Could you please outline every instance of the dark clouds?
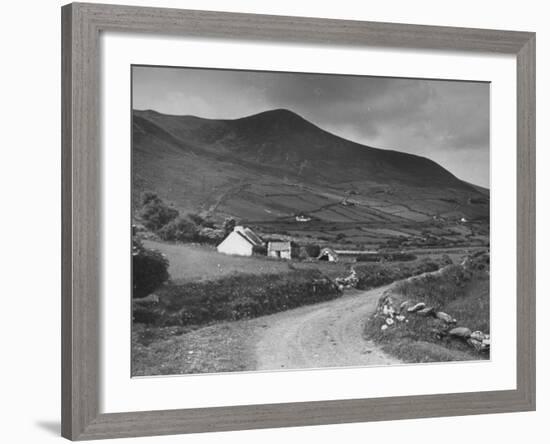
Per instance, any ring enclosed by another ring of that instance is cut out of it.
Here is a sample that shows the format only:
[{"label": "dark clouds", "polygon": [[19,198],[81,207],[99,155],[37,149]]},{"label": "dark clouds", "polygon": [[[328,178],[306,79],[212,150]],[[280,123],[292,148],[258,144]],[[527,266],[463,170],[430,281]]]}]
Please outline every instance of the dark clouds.
[{"label": "dark clouds", "polygon": [[208,118],[237,118],[275,108],[289,108],[322,128],[341,136],[367,145],[409,152],[433,159],[462,179],[484,186],[489,186],[489,84],[484,83],[349,76],[168,68],[134,67],[133,86],[134,109],[153,109],[164,113],[182,115],[195,115]]}]

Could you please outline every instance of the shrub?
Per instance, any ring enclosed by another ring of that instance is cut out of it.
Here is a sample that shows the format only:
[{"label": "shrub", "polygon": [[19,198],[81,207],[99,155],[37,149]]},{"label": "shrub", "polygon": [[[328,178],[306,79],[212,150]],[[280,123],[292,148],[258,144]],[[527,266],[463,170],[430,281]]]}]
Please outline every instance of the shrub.
[{"label": "shrub", "polygon": [[207,222],[203,217],[198,214],[194,213],[189,213],[187,216],[187,218],[198,226],[206,226]]},{"label": "shrub", "polygon": [[358,280],[357,289],[369,289],[389,284],[395,281],[424,273],[438,270],[441,265],[427,257],[421,261],[409,264],[385,262],[368,264],[357,266],[356,270],[358,274]]},{"label": "shrub", "polygon": [[320,254],[321,249],[319,245],[313,244],[309,244],[301,247],[301,248],[309,258],[317,258]]},{"label": "shrub", "polygon": [[147,202],[142,208],[139,214],[145,226],[152,231],[157,231],[170,222],[178,217],[179,213],[177,210],[164,203],[161,199],[149,196],[145,198]]},{"label": "shrub", "polygon": [[382,258],[381,255],[377,254],[361,254],[357,256],[356,261],[357,262],[380,262]]},{"label": "shrub", "polygon": [[198,239],[201,242],[207,243],[215,245],[219,244],[224,238],[224,234],[223,230],[206,227],[204,227],[199,230],[198,235]]},{"label": "shrub", "polygon": [[267,254],[267,247],[264,245],[257,246],[255,245],[252,250],[253,254],[257,255],[266,256]]},{"label": "shrub", "polygon": [[224,221],[222,229],[223,229],[224,233],[225,237],[226,236],[233,231],[234,227],[236,226],[236,222],[234,218],[226,218]]},{"label": "shrub", "polygon": [[199,231],[194,222],[182,217],[178,217],[164,225],[157,233],[162,240],[169,241],[193,241],[198,240]]},{"label": "shrub", "polygon": [[133,240],[132,263],[133,289],[132,294],[133,298],[141,298],[147,296],[169,278],[168,269],[169,264],[167,259],[160,252],[147,249],[137,240]]},{"label": "shrub", "polygon": [[141,205],[144,206],[150,203],[151,202],[157,201],[161,201],[161,200],[155,192],[149,191],[144,191],[141,196]]},{"label": "shrub", "polygon": [[330,300],[340,296],[341,292],[335,284],[316,270],[297,270],[290,273],[263,275],[237,275],[224,277],[216,280],[193,282],[165,286],[156,293],[159,297],[159,305],[150,308],[150,313],[144,313],[142,307],[136,307],[138,313],[134,313],[135,322],[152,323],[158,325],[197,325],[217,321],[249,318],[273,313],[312,303]]}]

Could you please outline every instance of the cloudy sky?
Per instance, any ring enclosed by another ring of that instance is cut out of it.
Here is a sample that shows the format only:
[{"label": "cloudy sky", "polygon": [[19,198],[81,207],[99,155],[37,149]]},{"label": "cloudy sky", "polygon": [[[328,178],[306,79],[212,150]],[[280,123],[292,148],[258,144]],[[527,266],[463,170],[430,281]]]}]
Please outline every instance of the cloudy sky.
[{"label": "cloudy sky", "polygon": [[489,141],[490,137],[489,84],[485,83],[353,76],[175,68],[133,67],[133,109],[152,109],[162,113],[178,115],[193,115],[206,118],[238,118],[276,108],[287,108],[324,129],[345,138],[374,147],[399,150],[431,158],[462,179],[485,187],[489,187]]}]

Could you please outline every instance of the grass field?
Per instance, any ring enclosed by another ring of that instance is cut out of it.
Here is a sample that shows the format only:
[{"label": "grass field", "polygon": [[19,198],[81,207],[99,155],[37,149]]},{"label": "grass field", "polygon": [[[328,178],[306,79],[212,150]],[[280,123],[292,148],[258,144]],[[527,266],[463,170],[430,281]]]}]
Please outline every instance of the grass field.
[{"label": "grass field", "polygon": [[193,244],[168,243],[146,240],[142,242],[146,248],[158,250],[164,254],[169,261],[169,274],[174,282],[183,282],[212,280],[236,274],[258,274],[256,275],[287,273],[297,269],[302,270],[315,269],[332,278],[341,276],[347,272],[348,265],[342,263],[312,262],[302,262],[281,260],[259,256],[246,257],[227,255],[217,252],[215,247]]}]

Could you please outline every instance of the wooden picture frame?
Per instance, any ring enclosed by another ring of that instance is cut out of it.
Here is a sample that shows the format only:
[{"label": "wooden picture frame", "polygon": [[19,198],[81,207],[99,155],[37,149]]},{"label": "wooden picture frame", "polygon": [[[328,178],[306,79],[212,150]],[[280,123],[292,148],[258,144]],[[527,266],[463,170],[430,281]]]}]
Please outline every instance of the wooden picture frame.
[{"label": "wooden picture frame", "polygon": [[[75,3],[62,8],[62,379],[62,436],[74,440],[296,426],[535,410],[535,33],[520,32],[261,15]],[[99,35],[103,31],[168,34],[186,36],[205,36],[266,41],[271,40],[350,46],[374,46],[511,54],[517,61],[517,386],[515,390],[273,404],[226,407],[111,413],[99,413],[99,341],[100,241],[99,236],[100,212],[99,62],[100,58]]]}]

